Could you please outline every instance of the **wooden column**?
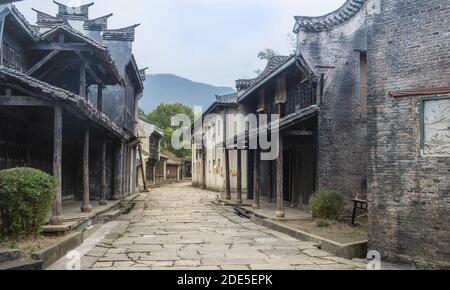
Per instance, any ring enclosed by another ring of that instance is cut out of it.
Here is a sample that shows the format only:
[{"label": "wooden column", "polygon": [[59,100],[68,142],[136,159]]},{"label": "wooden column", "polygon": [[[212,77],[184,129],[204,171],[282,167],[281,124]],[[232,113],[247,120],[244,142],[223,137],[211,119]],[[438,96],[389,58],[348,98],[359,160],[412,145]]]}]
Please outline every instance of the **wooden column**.
[{"label": "wooden column", "polygon": [[267,163],[269,168],[268,183],[268,188],[269,202],[272,203],[273,199],[273,163],[272,161],[268,161]]},{"label": "wooden column", "polygon": [[106,173],[107,167],[106,163],[107,147],[107,141],[103,139],[102,144],[102,162],[101,166],[102,170],[101,177],[101,199],[99,203],[101,205],[107,205],[107,180]]},{"label": "wooden column", "polygon": [[207,186],[206,178],[207,164],[206,165],[207,158],[206,153],[205,151],[202,155],[202,189],[204,189],[205,190]]},{"label": "wooden column", "polygon": [[98,111],[103,111],[103,85],[99,83],[97,86],[97,107]]},{"label": "wooden column", "polygon": [[89,144],[90,140],[89,131],[89,127],[87,127],[84,132],[83,141],[83,168],[82,166],[83,174],[83,198],[81,210],[86,213],[90,212],[92,211],[92,207],[90,204],[90,194],[89,171]]},{"label": "wooden column", "polygon": [[142,151],[142,144],[140,141],[138,144],[138,149],[140,161],[140,168],[143,182],[144,192],[148,192],[148,190],[146,176],[144,168],[144,164],[145,162],[143,158]]},{"label": "wooden column", "polygon": [[163,163],[163,181],[166,182],[167,180],[167,160],[164,160]]},{"label": "wooden column", "polygon": [[86,61],[82,60],[80,66],[80,82],[79,95],[84,98],[87,99],[86,88]]},{"label": "wooden column", "polygon": [[226,194],[226,198],[227,200],[231,200],[231,187],[230,168],[230,162],[229,151],[227,148],[223,148],[225,149],[225,170]]},{"label": "wooden column", "polygon": [[[279,142],[279,155],[276,163],[277,177],[277,207],[276,216],[279,218],[285,218],[284,203],[284,168],[283,161],[284,163],[283,156],[283,138],[280,131]],[[282,106],[281,102],[278,106],[279,114],[281,120],[282,110]]]},{"label": "wooden column", "polygon": [[223,132],[224,136],[223,143],[223,147],[225,151],[224,153],[225,155],[225,180],[226,198],[227,200],[231,200],[231,188],[230,167],[230,159],[229,155],[230,155],[229,151],[227,147],[227,121],[226,110],[225,110],[223,118]]},{"label": "wooden column", "polygon": [[254,158],[254,184],[253,203],[253,208],[258,209],[260,209],[260,157],[261,159],[260,153],[258,150],[254,150],[255,157]]},{"label": "wooden column", "polygon": [[54,139],[53,162],[53,174],[55,178],[56,182],[56,186],[55,193],[54,202],[52,210],[52,215],[50,221],[52,225],[60,225],[63,219],[62,214],[62,106],[55,106],[54,111]]},{"label": "wooden column", "polygon": [[247,150],[247,173],[248,171],[247,178],[247,199],[249,200],[253,199],[254,193],[254,173],[253,175],[254,169],[254,154],[253,150]]},{"label": "wooden column", "polygon": [[239,150],[235,151],[237,152],[237,202],[238,204],[242,204],[243,203],[242,190],[242,150],[237,149]]},{"label": "wooden column", "polygon": [[156,184],[157,182],[157,176],[156,178],[157,170],[157,162],[156,164],[152,166],[153,174],[153,184]]},{"label": "wooden column", "polygon": [[120,200],[122,195],[122,191],[123,171],[123,145],[124,144],[120,143],[116,146],[114,154],[114,182],[115,186],[114,187],[114,191],[113,200]]}]

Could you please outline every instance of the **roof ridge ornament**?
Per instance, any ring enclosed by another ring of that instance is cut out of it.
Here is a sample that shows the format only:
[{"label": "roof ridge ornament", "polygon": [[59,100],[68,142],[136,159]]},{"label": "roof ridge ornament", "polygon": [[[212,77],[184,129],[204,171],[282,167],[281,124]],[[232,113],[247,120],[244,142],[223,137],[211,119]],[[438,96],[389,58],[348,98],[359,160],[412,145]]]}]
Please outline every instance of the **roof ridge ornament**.
[{"label": "roof ridge ornament", "polygon": [[103,40],[120,41],[129,41],[133,42],[135,39],[135,31],[136,27],[140,26],[142,24],[136,24],[134,25],[117,29],[109,29],[105,30],[103,34]]},{"label": "roof ridge ornament", "polygon": [[298,33],[299,31],[314,32],[320,32],[330,30],[340,25],[353,18],[356,14],[360,12],[364,5],[367,0],[347,0],[341,7],[334,11],[328,14],[321,16],[316,17],[300,16],[295,16],[296,23],[294,29],[294,33]]},{"label": "roof ridge ornament", "polygon": [[57,5],[58,5],[58,12],[57,16],[67,18],[65,19],[74,20],[88,20],[89,12],[89,8],[94,5],[94,2],[78,6],[72,7],[70,7],[64,4],[60,3],[56,1],[52,1]]},{"label": "roof ridge ornament", "polygon": [[84,23],[84,27],[86,30],[95,31],[102,31],[107,30],[108,26],[108,19],[113,16],[113,13],[111,13],[106,15],[93,19],[86,20]]},{"label": "roof ridge ornament", "polygon": [[38,10],[34,8],[32,8],[33,11],[37,13],[37,20],[36,24],[39,26],[49,28],[58,25],[68,24],[66,20],[64,18],[53,16],[44,12]]}]

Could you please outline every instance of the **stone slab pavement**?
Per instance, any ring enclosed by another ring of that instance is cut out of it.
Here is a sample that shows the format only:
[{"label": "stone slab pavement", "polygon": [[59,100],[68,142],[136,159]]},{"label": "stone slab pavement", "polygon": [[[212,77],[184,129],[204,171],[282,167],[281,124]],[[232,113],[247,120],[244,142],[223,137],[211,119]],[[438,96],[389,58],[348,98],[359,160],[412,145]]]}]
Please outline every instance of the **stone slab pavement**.
[{"label": "stone slab pavement", "polygon": [[[123,215],[117,220],[100,227],[98,231],[89,238],[69,257],[64,257],[49,269],[69,269],[122,270],[275,270],[287,269],[326,270],[342,270],[365,269],[365,264],[339,258],[316,248],[313,243],[300,241],[286,235],[255,224],[249,220],[236,215],[231,208],[212,204],[218,194],[191,187],[190,184],[185,183],[166,186],[154,189],[149,193],[142,194],[136,200],[136,207],[128,215]],[[76,263],[77,257],[81,259]]]}]

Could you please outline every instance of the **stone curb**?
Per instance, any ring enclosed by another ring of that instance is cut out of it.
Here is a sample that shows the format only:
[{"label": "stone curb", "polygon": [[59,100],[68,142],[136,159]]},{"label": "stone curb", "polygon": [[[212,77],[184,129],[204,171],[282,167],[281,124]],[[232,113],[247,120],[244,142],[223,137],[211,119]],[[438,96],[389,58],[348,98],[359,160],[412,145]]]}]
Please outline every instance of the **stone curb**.
[{"label": "stone curb", "polygon": [[53,245],[39,251],[32,253],[31,257],[35,260],[39,260],[43,261],[43,269],[45,269],[66,255],[67,253],[81,245],[83,241],[83,232],[74,232],[69,234],[60,241]]},{"label": "stone curb", "polygon": [[351,260],[355,258],[366,258],[367,252],[368,242],[367,240],[353,243],[346,244],[342,244],[299,230],[295,229],[279,223],[270,220],[264,219],[257,217],[253,217],[251,220],[258,224],[266,227],[283,233],[303,241],[307,241],[316,243],[320,245],[320,249],[335,255],[339,257]]}]

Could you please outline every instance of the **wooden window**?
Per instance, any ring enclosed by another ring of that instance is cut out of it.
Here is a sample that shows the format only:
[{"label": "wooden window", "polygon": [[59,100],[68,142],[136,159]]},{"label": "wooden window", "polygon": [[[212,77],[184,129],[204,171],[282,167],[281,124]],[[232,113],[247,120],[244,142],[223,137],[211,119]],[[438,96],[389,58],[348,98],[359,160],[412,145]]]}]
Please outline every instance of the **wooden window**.
[{"label": "wooden window", "polygon": [[360,52],[360,109],[363,114],[367,113],[367,97],[368,92],[367,71],[367,53],[365,52]]},{"label": "wooden window", "polygon": [[23,59],[22,55],[19,50],[18,50],[11,46],[8,42],[4,41],[3,42],[3,56],[2,63],[3,61],[3,66],[14,69],[20,71],[24,70],[23,69]]},{"label": "wooden window", "polygon": [[287,81],[286,74],[279,79],[277,80],[276,89],[275,103],[278,104],[282,104],[286,103],[287,99]]}]

